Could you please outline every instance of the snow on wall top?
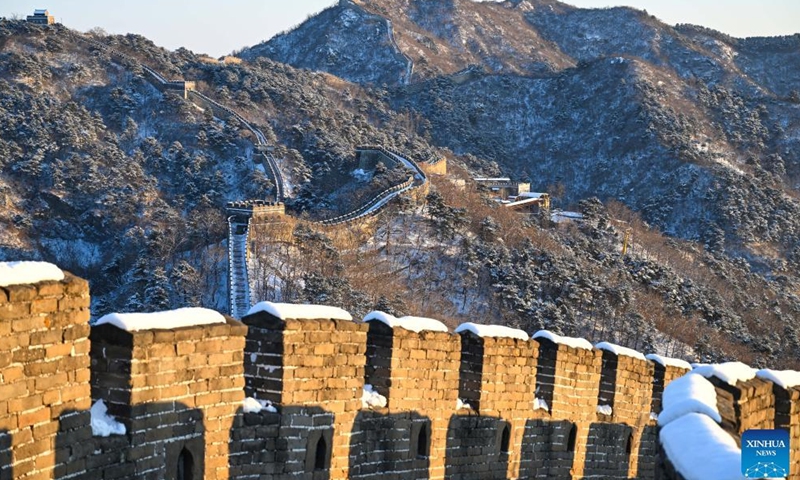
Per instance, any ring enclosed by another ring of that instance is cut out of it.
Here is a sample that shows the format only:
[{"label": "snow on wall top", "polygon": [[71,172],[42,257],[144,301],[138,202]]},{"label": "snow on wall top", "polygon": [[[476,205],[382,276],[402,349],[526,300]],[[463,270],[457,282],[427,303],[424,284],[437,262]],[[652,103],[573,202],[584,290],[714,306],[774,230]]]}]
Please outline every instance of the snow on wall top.
[{"label": "snow on wall top", "polygon": [[364,322],[375,321],[379,321],[392,328],[398,327],[418,333],[422,331],[429,331],[448,332],[447,327],[441,322],[437,320],[428,318],[411,316],[406,316],[399,318],[381,311],[373,311],[364,316]]},{"label": "snow on wall top", "polygon": [[756,372],[756,376],[765,380],[768,380],[785,389],[791,388],[800,385],[800,372],[789,370],[780,371],[768,369],[761,369]]},{"label": "snow on wall top", "polygon": [[663,409],[658,418],[659,425],[663,426],[691,412],[701,413],[711,418],[717,422],[721,422],[721,417],[717,408],[717,397],[715,387],[703,376],[693,373],[689,373],[672,381],[665,387],[662,398]]},{"label": "snow on wall top", "polygon": [[728,362],[719,364],[701,365],[694,368],[693,372],[708,378],[715,377],[727,383],[734,387],[738,381],[746,381],[754,378],[756,374],[756,370],[741,362]]},{"label": "snow on wall top", "polygon": [[13,261],[11,262],[0,262],[0,287],[12,285],[31,284],[52,280],[59,281],[64,279],[64,272],[51,263],[34,261]]},{"label": "snow on wall top", "polygon": [[562,344],[574,348],[590,350],[594,349],[592,345],[587,339],[562,336],[553,333],[546,330],[540,330],[533,335],[532,339],[540,338],[544,338],[558,344]]},{"label": "snow on wall top", "polygon": [[352,321],[352,316],[346,311],[337,307],[318,305],[292,304],[286,303],[276,303],[264,301],[252,306],[246,315],[251,315],[263,311],[283,320],[290,319],[324,319],[345,320]]},{"label": "snow on wall top", "polygon": [[632,349],[607,342],[600,342],[595,345],[595,348],[602,350],[608,351],[615,354],[619,356],[622,355],[643,360],[646,360],[644,355],[637,351]]},{"label": "snow on wall top", "polygon": [[497,337],[514,338],[527,341],[529,338],[528,334],[522,330],[498,325],[483,325],[470,322],[460,324],[456,329],[454,333],[459,333],[467,331],[471,332],[480,337]]},{"label": "snow on wall top", "polygon": [[149,313],[113,313],[103,316],[96,322],[95,326],[106,324],[113,325],[125,331],[156,330],[174,329],[183,327],[225,323],[226,321],[223,315],[213,310],[195,307]]},{"label": "snow on wall top", "polygon": [[663,356],[655,354],[649,354],[644,357],[647,359],[660,364],[665,367],[669,366],[676,367],[688,370],[693,369],[690,363],[683,360]]},{"label": "snow on wall top", "polygon": [[696,413],[689,413],[665,426],[660,430],[659,437],[668,458],[678,472],[687,480],[704,480],[711,479],[724,480],[743,479],[741,472],[741,452],[732,436],[726,433],[720,426],[707,416]]}]

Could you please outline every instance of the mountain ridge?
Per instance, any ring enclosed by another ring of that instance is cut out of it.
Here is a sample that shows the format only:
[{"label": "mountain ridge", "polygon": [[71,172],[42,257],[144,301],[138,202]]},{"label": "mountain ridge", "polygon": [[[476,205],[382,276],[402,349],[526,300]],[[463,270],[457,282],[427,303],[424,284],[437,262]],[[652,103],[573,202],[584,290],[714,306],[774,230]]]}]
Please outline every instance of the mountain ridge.
[{"label": "mountain ridge", "polygon": [[[281,159],[295,195],[288,206],[298,224],[276,247],[264,240],[256,244],[270,260],[293,268],[261,271],[264,299],[339,304],[359,314],[377,308],[456,321],[479,317],[532,331],[545,327],[564,333],[614,340],[629,346],[644,344],[701,360],[742,359],[760,365],[795,365],[799,331],[792,312],[800,311],[794,244],[797,203],[790,186],[798,171],[792,152],[796,105],[775,96],[753,98],[735,82],[711,85],[672,74],[670,68],[635,57],[616,55],[586,59],[554,75],[496,74],[484,66],[469,68],[460,75],[432,76],[422,88],[401,82],[402,61],[394,72],[396,86],[359,85],[329,74],[301,70],[267,59],[222,63],[182,50],[166,52],[140,36],[93,36],[170,77],[195,80],[199,90],[236,110],[261,129]],[[91,279],[94,295],[93,314],[200,304],[220,309],[224,302],[225,222],[220,213],[226,199],[263,198],[272,188],[252,165],[251,132],[235,121],[220,123],[181,98],[152,89],[135,67],[70,39],[70,31],[3,22],[0,26],[3,101],[0,113],[1,192],[11,208],[1,214],[3,258],[45,258]],[[426,200],[404,198],[360,231],[315,231],[301,216],[332,217],[406,172],[381,166],[356,179],[355,145],[384,144],[423,159],[438,148],[449,158],[451,174],[468,185],[470,174],[511,172],[532,177],[534,190],[549,189],[560,207],[583,212],[583,222],[554,225],[546,215],[521,219],[475,193],[438,178]],[[665,238],[620,204],[585,198],[600,194],[626,201],[648,220],[680,238]],[[627,224],[634,231],[629,253],[621,254]]]},{"label": "mountain ridge", "polygon": [[[294,30],[250,50],[250,59],[258,48],[277,48],[290,37],[296,45],[313,32],[325,32],[326,38],[337,37],[326,21],[332,15],[361,10],[387,19],[395,29],[396,45],[414,61],[414,79],[409,87],[396,80],[388,84],[394,108],[407,108],[431,123],[430,135],[440,147],[493,160],[510,175],[526,179],[566,169],[562,162],[573,163],[572,171],[591,164],[588,151],[580,152],[576,161],[565,158],[574,145],[586,143],[582,135],[593,128],[580,122],[568,126],[572,141],[546,140],[550,145],[520,150],[511,121],[531,127],[530,137],[555,135],[561,113],[555,112],[537,131],[535,118],[525,118],[531,105],[512,104],[486,111],[469,109],[478,97],[483,106],[501,90],[496,83],[520,84],[514,95],[523,95],[530,78],[554,82],[547,95],[560,96],[558,84],[596,67],[601,70],[584,84],[587,91],[602,92],[607,98],[626,90],[607,69],[606,62],[632,63],[637,69],[622,82],[633,82],[641,93],[630,101],[639,107],[613,113],[628,129],[618,136],[607,132],[606,137],[629,139],[628,146],[604,148],[609,161],[647,155],[636,138],[653,136],[667,162],[670,156],[705,169],[718,166],[734,172],[767,170],[779,177],[758,188],[769,191],[777,179],[775,195],[793,197],[792,187],[798,183],[797,143],[775,126],[775,118],[796,130],[797,110],[791,102],[800,86],[789,58],[799,54],[790,47],[800,41],[800,35],[761,39],[737,39],[698,26],[668,26],[645,12],[626,7],[584,10],[554,1],[474,2],[467,0],[431,3],[412,0],[385,2],[344,0]],[[644,198],[629,204],[675,236],[703,240],[714,223],[730,224],[712,218],[707,228],[685,226],[679,215],[664,217],[665,204],[652,206]],[[567,187],[569,202],[593,195],[626,198],[624,191],[631,178],[616,179],[608,175],[599,184],[611,189],[590,191],[578,184]],[[524,39],[549,68],[543,69],[523,64],[517,56]],[[294,66],[328,71],[348,79],[348,75],[308,56]],[[449,86],[447,75],[470,69],[478,73],[472,80]],[[350,38],[342,43],[350,53],[370,49],[372,39],[363,42]],[[557,144],[562,161],[556,164],[534,167]],[[349,64],[359,63],[361,72],[372,71],[372,63],[354,53]],[[513,25],[517,30],[490,30],[498,14],[504,14],[503,26]],[[591,106],[593,101],[575,86],[572,96]],[[562,181],[558,175],[545,175],[540,188]],[[576,116],[585,107],[561,95]],[[766,75],[768,67],[782,62],[782,75]],[[472,125],[483,117],[490,131]],[[730,237],[738,237],[730,225],[722,225]],[[673,190],[685,189],[684,182],[672,182]],[[292,59],[276,54],[272,58],[292,63]],[[417,88],[413,83],[432,82],[430,87]],[[411,45],[424,37],[428,46]],[[611,127],[611,123],[600,121],[599,128]],[[496,124],[505,125],[507,129],[491,129]],[[719,206],[708,205],[707,210],[721,210]],[[430,95],[437,89],[445,96]],[[471,143],[468,137],[483,137]],[[772,56],[763,53],[775,49]]]}]

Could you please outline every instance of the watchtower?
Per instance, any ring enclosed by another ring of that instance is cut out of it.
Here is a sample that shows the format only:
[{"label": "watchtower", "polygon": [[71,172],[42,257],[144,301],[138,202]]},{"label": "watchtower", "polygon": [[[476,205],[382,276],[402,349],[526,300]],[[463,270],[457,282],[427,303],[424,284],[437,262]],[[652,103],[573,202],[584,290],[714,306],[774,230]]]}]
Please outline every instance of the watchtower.
[{"label": "watchtower", "polygon": [[285,205],[280,202],[269,202],[262,200],[248,200],[250,201],[229,202],[226,207],[229,231],[228,242],[228,251],[229,266],[228,270],[229,304],[229,313],[236,318],[240,318],[245,315],[251,306],[250,297],[251,288],[249,278],[248,265],[250,249],[248,239],[251,223],[262,223],[270,217],[281,217],[285,215]]},{"label": "watchtower", "polygon": [[35,9],[34,14],[26,17],[27,22],[36,24],[41,25],[50,25],[55,23],[55,19],[54,16],[50,15],[48,10],[44,9]]}]

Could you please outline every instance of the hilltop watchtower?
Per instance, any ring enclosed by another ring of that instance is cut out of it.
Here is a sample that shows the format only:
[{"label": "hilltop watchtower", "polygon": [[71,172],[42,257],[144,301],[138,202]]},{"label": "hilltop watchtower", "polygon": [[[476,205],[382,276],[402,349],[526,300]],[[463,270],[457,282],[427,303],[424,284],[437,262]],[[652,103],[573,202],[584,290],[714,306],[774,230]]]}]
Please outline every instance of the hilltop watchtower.
[{"label": "hilltop watchtower", "polygon": [[277,215],[285,215],[285,205],[281,202],[272,202],[261,200],[250,200],[244,201],[229,202],[225,208],[229,216],[236,217],[236,223],[247,223],[250,218],[259,219],[266,216]]},{"label": "hilltop watchtower", "polygon": [[26,17],[27,22],[42,25],[50,25],[55,23],[55,19],[54,16],[50,15],[48,10],[44,9],[35,9],[34,14]]},{"label": "hilltop watchtower", "polygon": [[261,200],[250,200],[248,201],[229,202],[226,207],[229,232],[228,238],[229,262],[228,275],[229,297],[229,313],[236,318],[240,318],[245,315],[251,306],[250,297],[251,288],[248,264],[250,254],[249,237],[251,224],[265,222],[272,218],[285,216],[285,205],[280,202],[269,202]]}]

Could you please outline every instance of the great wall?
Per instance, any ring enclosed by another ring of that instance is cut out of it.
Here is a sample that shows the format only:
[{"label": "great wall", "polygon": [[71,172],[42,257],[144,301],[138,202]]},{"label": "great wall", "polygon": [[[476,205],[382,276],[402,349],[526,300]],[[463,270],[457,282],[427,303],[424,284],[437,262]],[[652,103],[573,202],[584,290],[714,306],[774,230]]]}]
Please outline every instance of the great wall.
[{"label": "great wall", "polygon": [[[242,479],[447,478],[470,479],[538,478],[601,478],[682,479],[659,442],[657,420],[665,387],[689,370],[596,348],[578,348],[541,338],[529,340],[391,328],[379,322],[367,323],[328,318],[279,318],[265,312],[246,315],[251,303],[247,266],[248,235],[253,219],[284,214],[285,181],[263,133],[237,113],[197,91],[194,82],[168,80],[136,60],[80,35],[75,37],[136,67],[161,91],[182,91],[183,97],[212,110],[218,118],[234,117],[255,136],[255,148],[275,185],[275,202],[259,200],[229,203],[229,289],[232,316],[222,324],[128,331],[108,325],[90,326],[88,282],[68,274],[64,280],[0,287],[0,465],[0,479]],[[731,384],[712,376],[722,428],[739,443],[746,429],[787,429],[794,445],[788,478],[800,479],[800,387],[784,387],[759,377]],[[329,227],[372,215],[403,191],[428,187],[427,174],[446,172],[446,163],[441,157],[418,163],[386,148],[369,146],[359,149],[405,165],[414,175],[343,216],[318,222]],[[90,407],[102,400],[127,433],[105,437],[93,435]],[[361,399],[368,384],[387,399],[386,407],[366,407]],[[255,413],[242,408],[247,397],[271,401],[278,410]]]},{"label": "great wall", "polygon": [[[74,39],[121,61],[123,66],[134,71],[140,70],[145,78],[161,92],[176,92],[201,107],[209,109],[219,119],[234,118],[253,135],[256,154],[274,185],[274,203],[261,200],[251,200],[227,204],[228,218],[228,284],[229,312],[238,319],[249,307],[250,286],[248,238],[254,214],[258,222],[265,209],[259,208],[268,203],[276,208],[269,209],[269,216],[286,214],[282,204],[288,194],[285,180],[278,161],[272,153],[273,149],[268,143],[267,138],[260,129],[234,110],[214,100],[196,89],[196,81],[169,80],[151,68],[132,57],[79,33],[65,30]],[[445,174],[447,170],[446,158],[433,155],[422,162],[418,163],[399,152],[380,146],[365,146],[356,148],[357,153],[369,152],[378,155],[389,164],[401,164],[412,173],[408,180],[382,191],[351,211],[337,217],[316,221],[318,225],[330,227],[355,221],[375,214],[396,197],[412,189],[420,189],[426,194],[428,185],[428,174]],[[392,28],[388,23],[387,27],[391,36]],[[406,75],[411,76],[410,65]]]},{"label": "great wall", "polygon": [[[378,322],[365,323],[335,318],[282,319],[263,311],[217,324],[127,331],[110,324],[90,326],[88,282],[67,274],[64,280],[0,287],[0,479],[256,479],[433,478],[484,479],[523,478],[678,478],[659,445],[657,420],[665,386],[686,373],[685,369],[599,348],[572,346],[542,337],[531,340],[429,331],[416,332]],[[712,377],[723,427],[734,439],[750,428],[783,428],[790,431],[793,442],[800,441],[800,386],[786,389],[759,377],[731,385]],[[99,399],[126,429],[125,435],[93,436],[90,409]],[[278,411],[250,413],[242,408],[247,396],[271,401]],[[364,407],[361,397],[367,383],[388,400],[385,407]],[[800,478],[800,450],[792,450],[790,478]]]}]

